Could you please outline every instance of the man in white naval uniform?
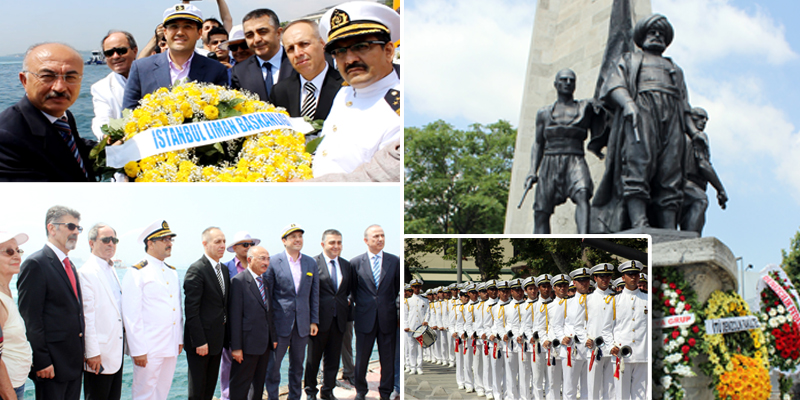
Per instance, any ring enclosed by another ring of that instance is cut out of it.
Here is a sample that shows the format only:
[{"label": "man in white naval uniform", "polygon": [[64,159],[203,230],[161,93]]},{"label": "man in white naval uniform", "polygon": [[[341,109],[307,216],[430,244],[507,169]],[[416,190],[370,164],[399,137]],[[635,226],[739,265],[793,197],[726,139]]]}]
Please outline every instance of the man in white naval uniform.
[{"label": "man in white naval uniform", "polygon": [[[535,310],[538,305],[538,291],[533,277],[529,277],[522,281],[522,287],[527,296],[526,301],[520,306],[521,318],[521,334],[516,337],[517,343],[523,348],[524,356],[520,357],[519,376],[520,399],[525,400],[531,400],[532,392],[536,400],[541,400],[541,384],[536,391],[536,382],[541,382],[540,371],[538,367],[542,363],[538,361],[541,359],[540,354],[536,354],[536,362],[533,361],[534,353],[536,346],[530,342],[533,336]],[[533,376],[534,370],[538,375]]]},{"label": "man in white naval uniform", "polygon": [[369,162],[377,152],[402,137],[400,107],[401,83],[392,63],[395,42],[400,39],[400,15],[390,8],[378,3],[363,1],[353,1],[331,8],[320,18],[320,34],[327,39],[325,50],[332,54],[342,76],[348,85],[339,90],[334,100],[320,136],[324,137],[314,156],[313,171],[315,177],[336,173],[350,173],[362,164]]},{"label": "man in white naval uniform", "polygon": [[163,261],[170,256],[175,234],[170,230],[166,221],[156,221],[145,229],[138,240],[145,245],[146,258],[127,271],[122,283],[122,299],[123,317],[129,351],[134,363],[132,391],[134,400],[149,399],[163,400],[167,399],[175,370],[177,359],[183,348],[183,316],[181,302],[180,283],[176,269]]},{"label": "man in white naval uniform", "polygon": [[[484,391],[487,399],[494,399],[492,387],[493,387],[493,378],[492,367],[493,363],[492,344],[489,340],[493,324],[492,309],[498,302],[496,280],[490,280],[485,283],[483,288],[487,297],[484,308],[483,313],[482,329],[479,335],[482,339],[483,343],[483,364],[482,375]],[[485,293],[481,292],[482,296]]]},{"label": "man in white naval uniform", "polygon": [[456,355],[455,350],[455,339],[452,337],[453,333],[457,332],[455,328],[456,322],[456,314],[457,308],[461,303],[459,299],[457,284],[453,283],[447,287],[450,292],[450,297],[447,302],[448,306],[448,319],[447,324],[446,339],[448,342],[448,358],[449,367],[455,367],[455,359]]},{"label": "man in white naval uniform", "polygon": [[458,388],[463,390],[465,387],[465,379],[466,363],[464,359],[466,358],[465,351],[465,341],[462,337],[463,332],[465,332],[465,321],[467,311],[466,308],[469,301],[467,292],[463,290],[459,290],[459,303],[456,308],[455,315],[455,321],[454,330],[452,337],[456,344],[455,351],[456,377]]},{"label": "man in white naval uniform", "polygon": [[[424,320],[423,325],[431,327],[435,326],[435,322],[434,317],[433,310],[435,306],[435,298],[433,293],[433,289],[428,289],[423,294],[426,298],[428,302],[428,307],[424,316]],[[422,349],[423,357],[423,361],[428,362],[432,362],[433,358],[432,355],[433,349],[431,346],[426,348]]]},{"label": "man in white naval uniform", "polygon": [[517,342],[517,338],[522,336],[522,308],[524,308],[525,299],[521,285],[521,279],[513,279],[509,281],[512,299],[508,304],[504,306],[507,330],[504,334],[504,341],[506,340],[507,349],[504,360],[505,364],[505,384],[511,396],[511,399],[520,399],[520,385],[518,381],[520,361],[522,357],[522,345]]},{"label": "man in white naval uniform", "polygon": [[[530,342],[537,347],[537,351],[541,348],[542,352],[537,357],[537,363],[541,363],[540,368],[542,376],[541,383],[534,382],[534,394],[540,390],[543,396],[548,399],[554,398],[551,392],[551,388],[554,376],[554,369],[553,358],[547,347],[550,329],[550,316],[554,310],[553,301],[553,289],[551,284],[552,278],[549,274],[541,274],[534,279],[538,288],[540,301],[534,312],[534,335],[539,337],[538,341],[533,337]],[[560,384],[560,375],[558,381]]]},{"label": "man in white naval uniform", "polygon": [[589,296],[587,301],[591,314],[586,327],[590,338],[602,337],[604,344],[595,348],[593,353],[595,358],[593,363],[590,358],[587,368],[587,385],[589,398],[599,400],[611,400],[615,398],[614,388],[613,367],[609,351],[613,344],[613,334],[612,330],[614,319],[616,299],[610,285],[614,268],[613,264],[603,263],[592,267],[592,276],[597,286],[594,292]]},{"label": "man in white naval uniform", "polygon": [[507,331],[505,313],[505,305],[510,304],[510,290],[506,281],[497,281],[496,285],[499,293],[499,301],[491,307],[492,312],[493,322],[489,338],[491,347],[489,351],[492,358],[492,388],[494,399],[499,400],[511,400],[509,388],[506,387],[504,374],[505,368],[505,344],[503,337]]},{"label": "man in white naval uniform", "polygon": [[[564,337],[564,325],[566,314],[568,291],[570,279],[568,275],[563,274],[553,275],[552,282],[556,296],[554,303],[550,305],[548,342],[544,343],[549,346],[555,338],[560,342]],[[562,343],[556,348],[551,351],[553,358],[552,375],[550,375],[551,380],[550,395],[547,399],[562,399],[563,368],[567,368],[567,354],[566,345]]]},{"label": "man in white naval uniform", "polygon": [[428,300],[419,294],[422,284],[419,280],[415,279],[410,282],[413,293],[406,301],[408,310],[406,317],[406,326],[404,329],[406,337],[406,345],[409,356],[409,365],[407,365],[410,374],[418,373],[422,374],[422,349],[418,342],[413,337],[414,329],[423,324],[423,320],[428,308]]},{"label": "man in white naval uniform", "polygon": [[488,296],[486,290],[486,282],[475,284],[478,291],[478,302],[475,306],[474,311],[474,315],[475,319],[473,325],[474,331],[476,347],[473,358],[473,383],[476,394],[480,397],[485,395],[485,379],[483,375],[485,356],[485,342],[482,338],[485,328],[485,322],[487,302]]},{"label": "man in white naval uniform", "polygon": [[436,318],[436,324],[434,332],[435,332],[437,340],[434,344],[436,354],[434,363],[441,365],[447,365],[445,360],[446,354],[443,346],[446,340],[443,341],[446,317],[445,311],[446,307],[446,301],[444,298],[443,287],[439,286],[436,289],[437,306],[435,310]]},{"label": "man in white naval uniform", "polygon": [[475,392],[475,387],[474,382],[476,379],[473,369],[473,363],[477,350],[476,333],[474,325],[476,320],[475,315],[475,308],[479,301],[477,288],[475,283],[470,283],[464,287],[470,299],[465,308],[465,317],[464,332],[461,339],[464,340],[465,351],[464,358],[464,386],[467,393]]},{"label": "man in white naval uniform", "polygon": [[630,346],[632,351],[631,356],[624,360],[624,368],[620,368],[620,377],[615,390],[618,399],[645,399],[648,392],[647,373],[647,359],[650,353],[647,341],[648,296],[638,289],[639,275],[644,266],[640,261],[629,261],[619,265],[618,271],[622,273],[625,286],[622,292],[618,294],[615,324],[614,329],[614,346],[611,350],[611,354],[617,356],[622,346]]},{"label": "man in white naval uniform", "polygon": [[564,336],[561,342],[567,347],[569,360],[566,366],[562,362],[563,374],[563,399],[575,400],[579,393],[581,399],[586,399],[588,395],[586,376],[588,363],[594,344],[593,339],[588,335],[587,324],[590,318],[594,318],[593,310],[588,309],[587,300],[589,291],[591,271],[587,268],[579,268],[572,271],[570,275],[576,287],[577,294],[567,301],[567,314],[564,327]]}]

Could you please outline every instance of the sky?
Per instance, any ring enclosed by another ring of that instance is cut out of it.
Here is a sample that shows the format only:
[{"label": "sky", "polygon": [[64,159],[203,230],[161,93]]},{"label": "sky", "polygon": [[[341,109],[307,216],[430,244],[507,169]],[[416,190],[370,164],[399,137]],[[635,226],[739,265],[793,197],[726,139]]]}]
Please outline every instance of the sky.
[{"label": "sky", "polygon": [[[164,261],[179,269],[185,269],[204,254],[200,235],[208,226],[220,227],[230,244],[236,232],[245,230],[273,255],[284,250],[280,238],[281,230],[293,222],[305,229],[303,253],[313,257],[321,252],[321,237],[325,229],[338,229],[343,235],[342,257],[349,259],[368,250],[363,240],[365,228],[373,224],[382,225],[386,236],[385,252],[399,255],[402,249],[402,189],[398,186],[269,185],[231,185],[51,184],[46,185],[5,183],[3,187],[2,215],[0,219],[0,231],[29,234],[30,240],[20,247],[25,251],[23,259],[43,247],[46,241],[45,222],[46,211],[52,206],[61,205],[76,209],[81,215],[80,225],[85,229],[78,239],[77,248],[68,254],[77,268],[89,258],[88,231],[95,223],[104,222],[115,229],[120,240],[115,257],[128,266],[144,259],[144,246],[137,241],[143,230],[155,221],[165,220],[176,235],[171,256]],[[234,256],[227,251],[222,260],[226,262]]]},{"label": "sky", "polygon": [[[67,43],[79,50],[91,50],[100,48],[100,41],[110,29],[131,31],[141,48],[153,35],[155,27],[162,21],[164,10],[178,2],[178,0],[138,0],[125,1],[91,0],[74,1],[52,0],[38,0],[34,2],[3,0],[2,11],[7,17],[0,26],[0,36],[9,39],[0,43],[0,56],[12,54],[22,53],[32,44],[47,41],[59,41]],[[299,18],[345,1],[329,0],[312,0],[273,2],[267,2],[256,0],[226,0],[232,16],[234,25],[239,24],[246,13],[257,8],[270,8],[275,11],[281,21]],[[192,1],[203,13],[204,18],[213,17],[220,19],[216,0]],[[25,40],[12,40],[21,37]]]},{"label": "sky", "polygon": [[[652,10],[667,16],[675,28],[675,39],[666,52],[684,71],[692,106],[704,107],[710,113],[706,132],[709,136],[713,165],[720,176],[730,199],[724,212],[716,205],[714,188],[709,188],[710,203],[704,235],[718,237],[746,266],[752,263],[756,272],[769,263],[781,263],[781,249],[788,249],[791,239],[800,227],[800,113],[796,112],[800,103],[800,24],[795,23],[800,11],[800,2],[790,1],[714,0],[652,0]],[[503,119],[518,124],[536,3],[524,0],[495,0],[490,7],[478,0],[407,0],[404,5],[406,24],[404,62],[406,69],[405,127],[417,127],[441,119],[463,129],[474,123],[487,124]]]}]

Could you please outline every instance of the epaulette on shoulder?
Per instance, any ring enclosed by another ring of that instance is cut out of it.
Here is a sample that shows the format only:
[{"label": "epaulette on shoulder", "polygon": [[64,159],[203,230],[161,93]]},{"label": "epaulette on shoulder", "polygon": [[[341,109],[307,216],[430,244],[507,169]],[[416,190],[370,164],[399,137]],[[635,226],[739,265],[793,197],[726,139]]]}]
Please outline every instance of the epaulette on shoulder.
[{"label": "epaulette on shoulder", "polygon": [[391,108],[396,112],[399,117],[401,112],[400,109],[400,94],[399,90],[394,89],[390,89],[384,98]]},{"label": "epaulette on shoulder", "polygon": [[132,268],[139,270],[140,270],[145,267],[148,263],[148,261],[146,260],[144,260],[139,263],[132,266]]},{"label": "epaulette on shoulder", "polygon": [[166,263],[164,263],[167,267],[173,270],[176,270],[176,268]]}]

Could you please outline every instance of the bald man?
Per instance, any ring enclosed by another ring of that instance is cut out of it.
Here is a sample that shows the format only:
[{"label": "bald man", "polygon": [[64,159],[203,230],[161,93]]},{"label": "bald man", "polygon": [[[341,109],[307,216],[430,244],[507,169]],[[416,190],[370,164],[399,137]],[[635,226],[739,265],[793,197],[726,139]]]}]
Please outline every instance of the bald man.
[{"label": "bald man", "polygon": [[63,181],[82,182],[95,180],[88,153],[96,143],[92,140],[81,138],[77,131],[75,119],[68,109],[79,97],[84,64],[79,53],[67,45],[56,43],[44,43],[28,48],[19,77],[27,95],[13,106],[0,113],[0,181]]}]

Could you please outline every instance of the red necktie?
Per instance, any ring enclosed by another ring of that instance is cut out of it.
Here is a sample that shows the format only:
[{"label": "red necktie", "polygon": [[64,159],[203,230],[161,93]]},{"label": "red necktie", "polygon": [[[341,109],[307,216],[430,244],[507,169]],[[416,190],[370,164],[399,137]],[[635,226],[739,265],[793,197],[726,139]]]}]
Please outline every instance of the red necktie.
[{"label": "red necktie", "polygon": [[68,257],[64,259],[64,264],[66,272],[72,286],[73,291],[76,296],[76,298],[78,297],[77,292],[76,281],[75,276],[73,271],[69,260]]}]

